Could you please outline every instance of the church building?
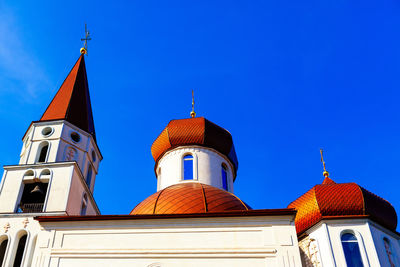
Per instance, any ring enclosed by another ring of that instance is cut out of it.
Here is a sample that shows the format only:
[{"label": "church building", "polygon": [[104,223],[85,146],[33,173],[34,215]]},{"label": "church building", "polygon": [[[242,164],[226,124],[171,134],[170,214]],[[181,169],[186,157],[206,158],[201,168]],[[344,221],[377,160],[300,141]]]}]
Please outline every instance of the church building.
[{"label": "church building", "polygon": [[400,234],[396,232],[397,214],[392,204],[355,183],[335,183],[326,170],[323,174],[324,179],[291,203],[280,209],[253,209],[234,194],[234,183],[237,178],[238,161],[232,136],[227,130],[203,117],[197,117],[193,109],[190,117],[170,121],[151,145],[151,152],[155,162],[154,167],[157,183],[154,193],[135,206],[129,214],[117,215],[101,215],[93,195],[96,178],[103,157],[97,144],[85,64],[85,48],[40,119],[32,122],[24,135],[19,161],[16,165],[5,166],[0,186],[0,267],[29,267],[126,266],[159,267],[170,266],[245,267],[278,266],[285,267],[310,266],[339,267],[387,267],[400,266]]}]

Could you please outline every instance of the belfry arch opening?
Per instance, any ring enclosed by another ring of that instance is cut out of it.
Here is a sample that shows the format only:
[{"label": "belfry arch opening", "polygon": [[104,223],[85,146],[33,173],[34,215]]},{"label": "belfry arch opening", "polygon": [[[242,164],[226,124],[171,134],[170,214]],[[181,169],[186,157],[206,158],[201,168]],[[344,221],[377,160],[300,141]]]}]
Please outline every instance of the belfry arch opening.
[{"label": "belfry arch opening", "polygon": [[47,182],[38,182],[28,183],[27,181],[24,185],[22,196],[20,202],[18,206],[17,212],[24,213],[35,213],[42,212],[44,207],[44,202],[45,202],[48,184]]}]

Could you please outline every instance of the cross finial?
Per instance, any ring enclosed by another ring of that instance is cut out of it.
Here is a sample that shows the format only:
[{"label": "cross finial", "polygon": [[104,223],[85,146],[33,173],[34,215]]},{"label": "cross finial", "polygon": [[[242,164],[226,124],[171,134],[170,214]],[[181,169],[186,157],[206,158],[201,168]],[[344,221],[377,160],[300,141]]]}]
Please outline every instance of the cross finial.
[{"label": "cross finial", "polygon": [[323,176],[327,177],[325,178],[329,177],[329,173],[327,172],[325,162],[323,158],[323,149],[320,149],[321,159],[322,164],[323,162],[323,170],[324,168]]},{"label": "cross finial", "polygon": [[194,98],[194,91],[192,88],[192,110],[190,114],[193,119],[196,115],[195,111],[194,110],[194,103],[195,105]]},{"label": "cross finial", "polygon": [[87,25],[85,22],[85,38],[81,38],[81,41],[84,41],[84,45],[80,50],[81,54],[86,54],[87,56],[87,41],[90,41],[91,40],[90,36],[90,32],[87,29]]}]

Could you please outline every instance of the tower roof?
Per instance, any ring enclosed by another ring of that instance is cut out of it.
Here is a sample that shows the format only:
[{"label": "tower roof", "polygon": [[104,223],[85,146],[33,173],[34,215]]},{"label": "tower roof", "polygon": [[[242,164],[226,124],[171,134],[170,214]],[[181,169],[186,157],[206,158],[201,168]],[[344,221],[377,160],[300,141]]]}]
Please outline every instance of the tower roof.
[{"label": "tower roof", "polygon": [[332,219],[362,217],[366,217],[394,231],[397,225],[397,215],[392,205],[387,201],[363,188],[355,183],[336,183],[327,176],[322,184],[316,185],[303,195],[288,205],[288,208],[293,208],[297,210],[297,214],[295,220],[296,230],[299,235],[323,219]]},{"label": "tower roof", "polygon": [[66,78],[55,96],[40,119],[40,121],[61,120],[65,120],[69,122],[92,135],[95,140],[96,140],[92,111],[87,78],[86,70],[84,58],[84,54],[81,54],[74,66]]},{"label": "tower roof", "polygon": [[193,118],[174,120],[170,121],[167,126],[157,138],[152,145],[151,150],[154,159],[157,163],[164,153],[179,146],[184,146],[197,145],[212,148],[226,156],[233,164],[236,172],[238,167],[238,162],[231,134],[226,130],[202,117],[196,117],[198,118]]}]

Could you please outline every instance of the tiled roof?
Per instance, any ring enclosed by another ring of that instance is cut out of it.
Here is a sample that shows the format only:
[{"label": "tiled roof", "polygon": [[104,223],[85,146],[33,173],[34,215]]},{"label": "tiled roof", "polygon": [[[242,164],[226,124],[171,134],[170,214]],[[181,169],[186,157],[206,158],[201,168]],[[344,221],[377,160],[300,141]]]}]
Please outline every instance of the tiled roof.
[{"label": "tiled roof", "polygon": [[249,210],[251,208],[234,195],[224,190],[207,185],[195,182],[191,182],[187,183],[182,183],[170,186],[153,194],[140,203],[132,210],[131,215],[156,214],[178,214],[201,213],[215,212],[238,211]]},{"label": "tiled roof", "polygon": [[84,58],[84,54],[81,55],[68,75],[55,96],[40,119],[40,121],[59,120],[65,120],[85,131],[89,133],[95,138],[95,131],[88,86],[87,77]]},{"label": "tiled roof", "polygon": [[366,215],[371,219],[392,230],[395,230],[397,225],[397,215],[392,205],[387,201],[361,187],[354,183],[336,183],[329,178],[325,178],[323,183],[315,186],[303,195],[291,203],[287,208],[294,208],[298,211],[295,220],[297,233],[300,234],[317,223],[324,218],[344,218],[353,216]]},{"label": "tiled roof", "polygon": [[154,142],[151,148],[152,155],[155,161],[158,162],[162,155],[169,150],[179,146],[190,145],[198,145],[212,148],[228,157],[234,166],[236,171],[238,167],[238,162],[231,135],[228,131],[202,117],[190,118],[170,121],[166,128],[161,133]]}]

